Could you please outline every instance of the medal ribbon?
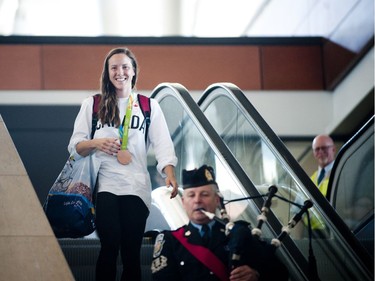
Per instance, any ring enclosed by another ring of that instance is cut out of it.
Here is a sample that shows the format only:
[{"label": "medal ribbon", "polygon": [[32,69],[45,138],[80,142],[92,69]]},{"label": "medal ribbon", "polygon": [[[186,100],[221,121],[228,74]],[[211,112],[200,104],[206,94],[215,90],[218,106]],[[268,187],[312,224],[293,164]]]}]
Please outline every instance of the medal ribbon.
[{"label": "medal ribbon", "polygon": [[127,148],[128,138],[130,119],[132,111],[132,105],[133,101],[132,94],[130,94],[126,110],[126,114],[122,125],[119,128],[119,134],[121,138],[122,136],[121,146],[121,150],[126,150]]}]

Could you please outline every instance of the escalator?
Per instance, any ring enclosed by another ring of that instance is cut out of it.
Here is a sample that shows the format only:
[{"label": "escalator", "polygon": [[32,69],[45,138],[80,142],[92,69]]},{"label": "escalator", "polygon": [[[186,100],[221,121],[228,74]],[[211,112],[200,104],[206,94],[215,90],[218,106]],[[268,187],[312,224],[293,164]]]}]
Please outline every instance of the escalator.
[{"label": "escalator", "polygon": [[[366,251],[331,205],[321,194],[283,144],[251,104],[239,88],[232,84],[227,83],[223,84],[213,84],[204,92],[198,104],[211,124],[233,154],[259,193],[264,193],[266,188],[273,184],[279,187],[279,193],[284,197],[296,202],[301,202],[310,198],[315,206],[310,210],[311,216],[320,222],[323,227],[318,236],[313,234],[312,244],[318,264],[318,272],[321,280],[373,280],[373,257]],[[304,259],[308,260],[308,228],[302,223],[299,231],[291,234],[293,242],[304,256]],[[286,225],[295,210],[293,204],[285,204],[281,206],[279,201],[272,210],[282,225]],[[276,234],[280,231],[270,223]]]},{"label": "escalator", "polygon": [[[321,195],[285,147],[260,116],[245,97],[240,95],[241,91],[232,85],[216,85],[206,91],[198,105],[192,98],[188,91],[180,84],[163,83],[154,89],[151,96],[159,102],[167,122],[179,161],[176,170],[177,181],[182,183],[182,169],[192,169],[207,163],[215,169],[220,190],[226,202],[226,209],[232,220],[245,220],[257,226],[257,218],[264,202],[262,195],[266,194],[270,185],[277,185],[279,198],[273,200],[267,223],[262,225],[262,238],[268,241],[280,235],[282,229],[298,210],[293,202],[302,202],[310,197],[315,205],[311,210],[312,215],[320,219],[325,227],[324,237],[313,237],[312,244],[318,263],[318,273],[321,280],[373,280],[372,261],[348,228]],[[143,280],[151,280],[150,263],[152,256],[152,240],[157,231],[163,229],[174,229],[186,223],[187,219],[181,203],[181,194],[170,200],[170,189],[166,188],[164,181],[155,170],[156,162],[152,149],[149,150],[148,165],[152,183],[152,204],[149,218],[147,222],[144,243],[142,251]],[[294,230],[282,240],[281,246],[277,249],[276,254],[289,269],[291,280],[316,280],[310,275],[311,267],[309,260],[309,240],[306,235],[306,229],[302,229],[300,233]],[[77,281],[93,280],[94,262],[98,252],[99,243],[94,233],[93,237],[73,240],[63,238],[59,242]],[[120,260],[117,269],[121,270]],[[88,256],[92,258],[88,264]],[[240,198],[247,200],[235,201]],[[250,116],[246,111],[251,110]],[[237,99],[243,102],[238,104]]]},{"label": "escalator", "polygon": [[[182,169],[192,169],[205,164],[214,167],[218,184],[221,192],[226,201],[252,196],[257,198],[261,195],[221,138],[217,133],[186,89],[180,84],[161,84],[154,91],[152,95],[159,103],[164,113],[172,137],[179,162],[176,168],[176,175],[178,182],[181,182]],[[162,229],[174,229],[187,223],[187,218],[178,197],[170,201],[168,190],[161,185],[162,181],[156,174],[151,172],[154,189],[152,193],[153,202],[151,207],[150,220],[145,229],[149,231],[158,228],[158,223]],[[308,263],[292,239],[286,237],[282,245],[277,252],[280,258],[289,269],[294,280],[309,280],[307,275],[308,269]],[[232,220],[244,220],[256,225],[256,215],[260,213],[264,200],[259,198],[252,200],[240,201],[228,204],[226,208]],[[263,226],[262,232],[268,237],[276,237],[277,233],[272,229],[281,229],[280,221],[271,213],[268,218],[269,224]],[[154,166],[156,162],[148,162],[150,172]],[[150,150],[150,160],[154,158]]]},{"label": "escalator", "polygon": [[[312,244],[317,260],[320,280],[373,280],[373,269],[372,260],[346,225],[316,188],[303,170],[239,89],[233,85],[214,85],[205,92],[198,103],[204,114],[198,109],[186,89],[177,84],[161,84],[155,90],[152,96],[159,101],[165,115],[174,143],[179,162],[176,170],[178,181],[181,182],[182,169],[190,169],[205,164],[213,166],[217,172],[219,187],[227,201],[251,196],[255,197],[261,194],[266,194],[270,185],[278,185],[280,197],[286,198],[291,202],[303,202],[308,199],[312,199],[314,206],[309,213],[324,225],[323,236],[313,237]],[[284,240],[278,253],[291,272],[291,280],[312,280],[309,274],[309,241],[306,227],[302,224],[299,231],[293,232]],[[281,200],[274,200],[271,207],[272,211],[262,232],[264,239],[269,240],[279,235],[283,226],[287,225],[296,210],[295,205]],[[260,198],[227,204],[226,208],[232,219],[245,219],[253,225],[257,224],[256,218],[264,201]],[[170,225],[174,228],[186,223],[186,217],[176,221],[169,217]],[[168,215],[168,202],[161,200],[156,208],[164,208],[163,215]],[[183,212],[174,206],[173,213]]]}]

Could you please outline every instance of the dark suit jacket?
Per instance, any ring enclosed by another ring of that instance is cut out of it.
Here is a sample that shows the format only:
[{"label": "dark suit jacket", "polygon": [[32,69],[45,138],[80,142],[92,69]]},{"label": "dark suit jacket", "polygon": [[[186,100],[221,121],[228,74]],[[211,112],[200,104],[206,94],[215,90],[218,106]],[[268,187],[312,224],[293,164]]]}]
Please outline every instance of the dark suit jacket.
[{"label": "dark suit jacket", "polygon": [[[193,256],[174,236],[171,231],[163,231],[156,239],[154,250],[152,266],[153,281],[185,281],[189,280],[194,281],[215,281],[220,279],[216,276],[204,265]],[[255,269],[260,273],[260,280],[288,280],[288,273],[285,267],[277,259],[269,245],[260,242],[256,239],[252,237],[250,229],[247,227],[242,229],[246,237],[245,242],[240,244],[240,251],[242,259],[241,264],[246,264]],[[225,227],[216,222],[213,227],[209,243],[206,247],[220,259],[224,264],[228,266],[228,275],[230,270],[229,269],[231,252],[234,244],[231,236],[225,236]],[[188,243],[196,245],[203,245],[202,239],[197,228],[190,223],[182,227],[184,230],[184,235],[187,239]]]}]

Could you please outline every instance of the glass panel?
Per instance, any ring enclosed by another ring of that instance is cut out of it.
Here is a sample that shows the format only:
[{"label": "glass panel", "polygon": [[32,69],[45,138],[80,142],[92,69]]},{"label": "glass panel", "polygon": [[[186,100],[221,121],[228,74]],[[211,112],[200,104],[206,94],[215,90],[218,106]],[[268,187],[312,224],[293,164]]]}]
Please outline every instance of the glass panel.
[{"label": "glass panel", "polygon": [[[298,183],[286,169],[282,162],[273,151],[275,149],[267,142],[265,142],[260,133],[245,117],[233,102],[232,100],[225,96],[216,96],[204,110],[206,116],[232,152],[253,183],[258,189],[261,194],[267,193],[269,186],[275,184],[278,188],[278,194],[293,202],[296,201],[297,187]],[[272,206],[273,213],[275,213],[283,225],[286,225],[297,210],[288,204],[280,203],[275,200]],[[298,198],[300,204],[302,205],[307,198],[303,193]]]}]

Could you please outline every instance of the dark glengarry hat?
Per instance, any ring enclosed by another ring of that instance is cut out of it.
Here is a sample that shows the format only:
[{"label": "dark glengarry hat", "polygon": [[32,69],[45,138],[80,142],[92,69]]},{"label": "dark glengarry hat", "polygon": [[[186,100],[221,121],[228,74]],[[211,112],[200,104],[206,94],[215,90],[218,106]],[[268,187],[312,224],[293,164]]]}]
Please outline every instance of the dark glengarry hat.
[{"label": "dark glengarry hat", "polygon": [[183,184],[183,189],[191,188],[211,184],[216,184],[214,170],[212,167],[206,165],[202,165],[199,169],[189,170],[183,170],[182,178]]}]

